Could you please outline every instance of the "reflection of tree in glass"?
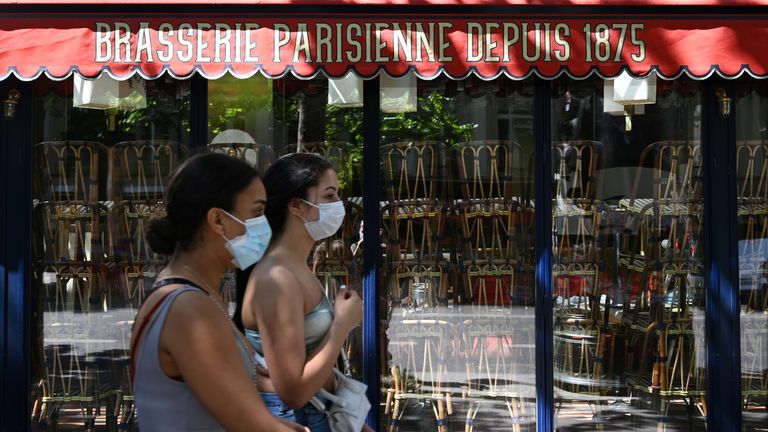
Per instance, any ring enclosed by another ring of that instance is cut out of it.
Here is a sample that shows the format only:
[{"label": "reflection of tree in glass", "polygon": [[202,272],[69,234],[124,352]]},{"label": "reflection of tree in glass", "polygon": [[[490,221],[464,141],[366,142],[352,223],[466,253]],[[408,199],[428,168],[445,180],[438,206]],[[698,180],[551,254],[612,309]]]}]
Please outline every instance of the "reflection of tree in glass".
[{"label": "reflection of tree in glass", "polygon": [[418,98],[418,110],[415,112],[399,113],[383,116],[381,126],[382,143],[397,141],[414,140],[431,140],[442,141],[449,147],[453,147],[458,142],[471,140],[475,124],[460,124],[454,116],[455,108],[455,103],[453,99],[442,95],[436,91],[426,96]]},{"label": "reflection of tree in glass", "polygon": [[208,125],[211,136],[214,136],[226,129],[235,128],[245,130],[245,117],[255,112],[272,109],[273,89],[270,80],[265,79],[253,80],[238,80],[234,78],[222,79],[209,83],[208,102]]}]

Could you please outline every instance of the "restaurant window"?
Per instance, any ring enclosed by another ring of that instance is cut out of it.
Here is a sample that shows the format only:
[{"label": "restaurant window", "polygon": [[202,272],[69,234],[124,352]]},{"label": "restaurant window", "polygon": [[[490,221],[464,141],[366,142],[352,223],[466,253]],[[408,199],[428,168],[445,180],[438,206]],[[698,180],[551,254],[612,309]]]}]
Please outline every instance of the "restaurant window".
[{"label": "restaurant window", "polygon": [[[264,173],[276,158],[295,151],[319,153],[329,159],[338,172],[347,214],[344,225],[336,235],[317,244],[308,262],[331,299],[342,284],[361,292],[362,257],[361,240],[362,216],[362,84],[321,79],[301,80],[290,76],[271,80],[260,75],[246,80],[227,76],[208,82],[208,143],[190,149],[190,81],[169,79],[116,81],[110,79],[93,81],[77,79],[58,82],[43,79],[36,81],[33,215],[33,356],[32,429],[77,427],[89,429],[138,428],[128,368],[130,332],[134,316],[153,278],[167,261],[151,252],[144,240],[143,221],[163,212],[163,192],[171,172],[189,155],[201,152],[218,152],[240,158]],[[360,327],[351,334],[345,345],[355,377],[362,377],[362,335]],[[229,272],[222,283],[221,293],[233,312],[235,304],[235,273]]]},{"label": "restaurant window", "polygon": [[411,74],[400,78],[380,77],[381,116],[380,177],[381,189],[380,220],[381,264],[378,283],[381,308],[381,430],[477,430],[530,431],[536,429],[533,221],[533,118],[534,82],[500,78],[486,81],[476,78],[422,80]]},{"label": "restaurant window", "polygon": [[165,261],[151,252],[144,240],[143,221],[162,212],[164,187],[171,172],[189,154],[190,83],[165,77],[146,81],[137,76],[122,82],[103,76],[97,80],[84,80],[76,75],[60,82],[39,77],[33,84],[33,157],[31,315],[31,430],[74,427],[88,430],[125,427],[135,420],[128,368],[130,331],[135,313],[144,297],[144,293]]},{"label": "restaurant window", "polygon": [[701,132],[701,92],[699,82],[684,77],[672,80],[632,78],[626,74],[616,79],[558,80],[553,83],[552,118],[552,174],[553,194],[552,215],[554,366],[555,426],[560,431],[577,430],[587,422],[629,430],[704,430],[706,418],[706,367],[704,314],[705,276],[703,242],[703,166]]},{"label": "restaurant window", "polygon": [[768,194],[768,126],[766,119],[768,112],[768,85],[749,79],[740,79],[736,84],[735,110],[736,122],[736,168],[739,277],[738,283],[740,306],[741,382],[743,431],[754,431],[763,430],[768,422],[766,407],[768,396],[768,216],[766,209]]}]

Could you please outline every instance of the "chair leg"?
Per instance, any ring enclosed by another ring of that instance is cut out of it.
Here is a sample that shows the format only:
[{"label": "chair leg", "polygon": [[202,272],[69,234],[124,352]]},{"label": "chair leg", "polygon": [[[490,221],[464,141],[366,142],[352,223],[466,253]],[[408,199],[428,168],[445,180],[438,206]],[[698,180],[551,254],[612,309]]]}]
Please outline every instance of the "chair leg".
[{"label": "chair leg", "polygon": [[513,432],[521,432],[520,418],[520,414],[519,414],[517,401],[514,397],[509,399],[505,400],[506,405],[513,422]]},{"label": "chair leg", "polygon": [[389,426],[388,431],[391,432],[395,432],[398,430],[398,426],[400,414],[401,400],[399,399],[395,399]]},{"label": "chair leg", "polygon": [[446,421],[446,410],[444,401],[439,399],[434,402],[433,408],[435,412],[437,423],[437,428],[438,432],[447,432],[447,427],[445,423]]},{"label": "chair leg", "polygon": [[[472,432],[474,428],[474,421],[480,406],[480,402],[474,402],[470,401],[468,409],[465,420],[465,432]],[[474,410],[472,409],[474,405]]]}]

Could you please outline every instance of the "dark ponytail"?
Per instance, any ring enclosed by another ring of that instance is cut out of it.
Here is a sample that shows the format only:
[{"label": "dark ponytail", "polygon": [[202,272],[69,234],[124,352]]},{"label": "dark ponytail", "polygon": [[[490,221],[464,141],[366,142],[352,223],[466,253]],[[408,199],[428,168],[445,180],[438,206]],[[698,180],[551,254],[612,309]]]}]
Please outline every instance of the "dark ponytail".
[{"label": "dark ponytail", "polygon": [[198,230],[205,220],[210,209],[215,207],[228,211],[234,206],[236,195],[246,189],[259,174],[255,169],[241,160],[219,153],[206,153],[191,157],[179,166],[174,173],[166,190],[166,216],[153,218],[147,224],[145,237],[151,249],[156,253],[164,255],[172,255],[177,249],[188,250],[193,245],[197,237]]}]

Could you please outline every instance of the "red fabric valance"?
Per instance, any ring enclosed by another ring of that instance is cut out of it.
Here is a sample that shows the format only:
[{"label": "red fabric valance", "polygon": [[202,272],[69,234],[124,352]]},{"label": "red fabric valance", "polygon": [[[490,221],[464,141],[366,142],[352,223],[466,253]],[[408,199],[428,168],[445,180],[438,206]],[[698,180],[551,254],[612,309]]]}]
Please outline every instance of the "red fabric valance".
[{"label": "red fabric valance", "polygon": [[410,18],[402,16],[337,16],[323,15],[279,17],[252,16],[220,17],[214,14],[204,17],[169,18],[162,16],[119,17],[115,16],[56,18],[0,17],[0,79],[13,75],[27,81],[44,74],[53,79],[65,79],[75,71],[92,78],[104,71],[119,79],[138,73],[148,79],[167,73],[183,79],[197,73],[214,80],[227,72],[243,78],[259,73],[276,78],[290,72],[299,77],[311,77],[320,73],[337,78],[351,70],[363,77],[372,77],[383,71],[395,77],[413,71],[423,78],[431,78],[443,73],[457,79],[473,73],[486,80],[503,74],[518,80],[535,74],[548,79],[565,74],[578,79],[595,73],[604,77],[616,76],[625,68],[640,76],[654,71],[664,78],[672,78],[684,73],[699,79],[715,73],[728,78],[746,73],[759,78],[768,77],[768,19],[764,16],[637,17],[616,15],[596,17],[570,16],[487,16],[465,17],[440,15]]}]

